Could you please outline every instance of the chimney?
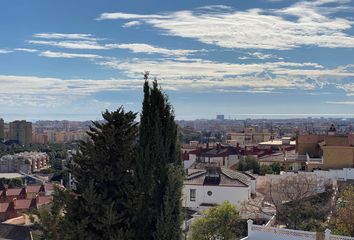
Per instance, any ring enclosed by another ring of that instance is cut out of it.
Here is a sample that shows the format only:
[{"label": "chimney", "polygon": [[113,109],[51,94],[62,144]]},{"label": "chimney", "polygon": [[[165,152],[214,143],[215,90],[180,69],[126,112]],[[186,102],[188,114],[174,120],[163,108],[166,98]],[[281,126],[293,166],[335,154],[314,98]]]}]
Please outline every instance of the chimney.
[{"label": "chimney", "polygon": [[21,194],[19,195],[23,195],[23,198],[26,199],[27,199],[27,185],[25,185],[22,189]]},{"label": "chimney", "polygon": [[7,193],[8,187],[5,183],[4,188],[2,193],[2,197],[6,199],[7,195]]}]

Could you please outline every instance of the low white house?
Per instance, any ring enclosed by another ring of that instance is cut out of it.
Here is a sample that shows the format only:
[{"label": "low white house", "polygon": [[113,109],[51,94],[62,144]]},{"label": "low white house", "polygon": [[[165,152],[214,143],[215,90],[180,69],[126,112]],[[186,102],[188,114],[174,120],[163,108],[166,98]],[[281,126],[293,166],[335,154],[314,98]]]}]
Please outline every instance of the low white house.
[{"label": "low white house", "polygon": [[213,148],[200,148],[189,151],[185,150],[183,153],[184,167],[185,169],[190,168],[192,164],[196,162],[216,164],[219,166],[226,167],[226,168],[238,163],[239,159],[239,149],[232,147],[224,147],[219,145],[218,143],[217,147]]},{"label": "low white house", "polygon": [[205,169],[189,169],[184,181],[183,194],[184,197],[183,202],[184,207],[192,208],[196,208],[196,209],[223,203],[224,201],[228,201],[236,206],[240,206],[241,202],[249,200],[252,193],[255,193],[256,179],[251,175],[250,175],[224,168],[216,167],[208,167]]}]

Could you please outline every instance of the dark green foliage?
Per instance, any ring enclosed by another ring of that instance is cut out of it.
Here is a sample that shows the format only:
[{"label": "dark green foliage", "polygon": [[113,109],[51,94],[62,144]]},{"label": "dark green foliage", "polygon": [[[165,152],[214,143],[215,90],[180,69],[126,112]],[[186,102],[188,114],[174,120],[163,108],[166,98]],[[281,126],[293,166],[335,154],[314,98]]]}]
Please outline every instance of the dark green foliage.
[{"label": "dark green foliage", "polygon": [[145,73],[144,96],[143,108],[141,118],[139,147],[140,145],[140,154],[137,164],[137,179],[139,191],[138,218],[137,226],[138,234],[137,239],[181,239],[181,192],[183,181],[183,170],[179,153],[177,141],[177,126],[174,121],[174,116],[172,112],[171,106],[168,102],[167,97],[161,92],[155,80],[152,87],[149,86],[148,77]]},{"label": "dark green foliage", "polygon": [[[33,230],[39,230],[40,234],[36,239],[46,240],[50,240],[71,239],[62,237],[65,236],[67,231],[64,227],[64,219],[62,213],[65,208],[66,203],[73,201],[73,195],[70,195],[68,191],[60,189],[56,187],[53,196],[53,202],[50,209],[44,208],[39,209],[34,212],[40,219],[40,223],[41,224],[37,223],[33,226]],[[39,231],[35,231],[36,234]]]},{"label": "dark green foliage", "polygon": [[2,190],[6,187],[11,188],[21,187],[23,186],[23,182],[21,178],[11,178],[13,179],[0,178],[0,190]]},{"label": "dark green foliage", "polygon": [[103,112],[104,123],[95,122],[89,134],[91,140],[80,145],[80,150],[74,157],[73,163],[69,165],[69,169],[78,184],[75,194],[62,194],[61,208],[65,217],[58,217],[57,211],[45,212],[41,214],[42,225],[51,220],[57,224],[53,228],[42,226],[42,230],[49,239],[83,239],[88,240],[101,239],[105,240],[136,239],[181,240],[181,199],[183,179],[183,170],[177,138],[177,126],[174,121],[174,115],[165,95],[160,91],[156,80],[150,88],[146,74],[144,88],[144,99],[141,117],[140,130],[134,122],[136,114],[129,112],[125,113],[121,107],[115,112]]},{"label": "dark green foliage", "polygon": [[240,160],[238,164],[238,170],[241,171],[247,171],[251,170],[254,172],[252,173],[259,174],[260,172],[260,166],[256,159],[253,157],[248,156],[244,159],[240,159]]},{"label": "dark green foliage", "polygon": [[259,174],[261,175],[270,174],[279,174],[281,173],[279,172],[284,170],[284,167],[279,163],[273,163],[269,165],[262,165],[260,166],[260,170]]},{"label": "dark green foliage", "polygon": [[106,122],[102,124],[95,122],[89,133],[91,141],[83,142],[80,147],[80,151],[74,158],[74,164],[70,166],[73,175],[78,182],[77,197],[66,203],[66,213],[65,218],[62,224],[63,229],[70,229],[70,231],[64,231],[63,239],[109,239],[113,240],[120,239],[136,239],[132,226],[134,215],[134,204],[132,200],[134,195],[134,175],[132,170],[134,166],[135,152],[134,142],[137,140],[138,128],[134,121],[136,114],[129,112],[125,113],[123,109],[119,108],[116,112],[103,112],[103,117]]}]

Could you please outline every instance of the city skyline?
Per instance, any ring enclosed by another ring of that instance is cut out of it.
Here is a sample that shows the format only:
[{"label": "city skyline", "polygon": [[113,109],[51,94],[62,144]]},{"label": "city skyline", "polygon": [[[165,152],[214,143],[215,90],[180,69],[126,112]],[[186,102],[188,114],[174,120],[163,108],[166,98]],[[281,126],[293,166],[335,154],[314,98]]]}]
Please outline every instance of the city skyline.
[{"label": "city skyline", "polygon": [[105,109],[113,110],[122,104],[127,110],[140,111],[142,98],[143,72],[150,71],[152,80],[155,76],[167,94],[174,108],[177,119],[189,119],[214,118],[218,114],[224,114],[226,118],[266,118],[319,117],[354,117],[354,20],[350,13],[354,10],[353,0],[341,0],[290,1],[282,0],[234,1],[180,1],[176,3],[166,3],[162,1],[131,1],[127,2],[75,1],[64,0],[59,2],[6,0],[0,4],[0,29],[2,33],[0,44],[0,118],[10,121],[17,119],[40,120],[64,119],[73,120],[97,120]]}]

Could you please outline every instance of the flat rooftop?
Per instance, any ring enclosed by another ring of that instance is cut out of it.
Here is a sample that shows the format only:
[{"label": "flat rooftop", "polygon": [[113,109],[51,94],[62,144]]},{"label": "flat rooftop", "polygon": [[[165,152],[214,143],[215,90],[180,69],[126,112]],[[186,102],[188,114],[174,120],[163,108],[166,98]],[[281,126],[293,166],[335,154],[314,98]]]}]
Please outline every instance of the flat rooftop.
[{"label": "flat rooftop", "polygon": [[0,173],[0,178],[12,179],[13,178],[21,178],[25,177],[24,175],[17,173]]}]

